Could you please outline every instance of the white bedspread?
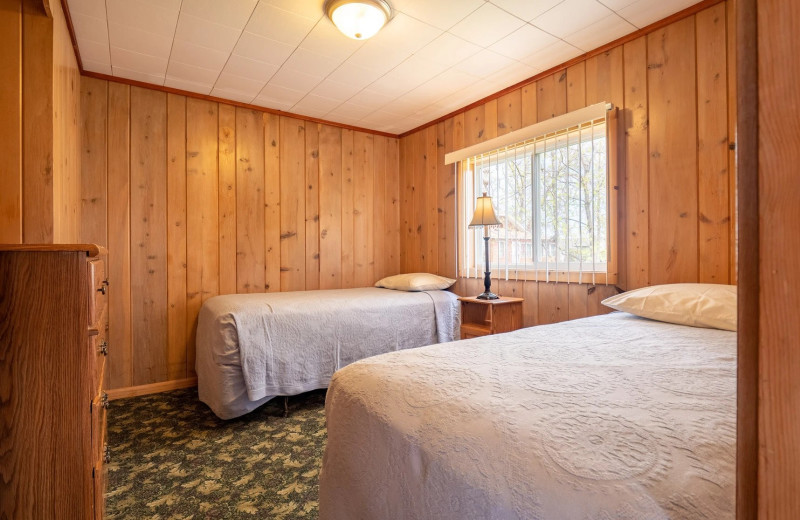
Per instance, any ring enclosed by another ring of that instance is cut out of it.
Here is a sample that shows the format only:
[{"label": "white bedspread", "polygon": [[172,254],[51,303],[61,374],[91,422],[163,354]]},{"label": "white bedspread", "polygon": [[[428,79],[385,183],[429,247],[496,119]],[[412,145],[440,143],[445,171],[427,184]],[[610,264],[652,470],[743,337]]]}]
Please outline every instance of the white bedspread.
[{"label": "white bedspread", "polygon": [[328,441],[321,474],[320,519],[373,519],[717,519],[734,518],[736,333],[654,322],[622,313],[615,314],[520,330],[512,333],[387,354],[351,364],[334,375],[326,399]]},{"label": "white bedspread", "polygon": [[197,365],[199,396],[219,417],[227,419],[246,413],[274,396],[293,395],[327,386],[333,373],[338,369],[366,357],[397,350],[450,341],[459,336],[459,303],[454,294],[443,291],[419,292],[414,293],[375,288],[276,293],[227,295],[210,298],[201,309],[198,320],[197,341]]}]

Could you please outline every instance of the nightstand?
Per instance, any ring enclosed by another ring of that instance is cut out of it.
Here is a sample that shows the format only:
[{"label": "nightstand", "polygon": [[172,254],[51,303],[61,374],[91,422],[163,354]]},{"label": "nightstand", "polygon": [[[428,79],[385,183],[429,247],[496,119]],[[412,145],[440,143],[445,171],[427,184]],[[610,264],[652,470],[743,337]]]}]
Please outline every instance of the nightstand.
[{"label": "nightstand", "polygon": [[458,297],[461,304],[461,339],[465,339],[513,331],[522,327],[523,319],[523,313],[522,306],[524,298],[502,297],[495,300],[483,300],[472,297]]}]

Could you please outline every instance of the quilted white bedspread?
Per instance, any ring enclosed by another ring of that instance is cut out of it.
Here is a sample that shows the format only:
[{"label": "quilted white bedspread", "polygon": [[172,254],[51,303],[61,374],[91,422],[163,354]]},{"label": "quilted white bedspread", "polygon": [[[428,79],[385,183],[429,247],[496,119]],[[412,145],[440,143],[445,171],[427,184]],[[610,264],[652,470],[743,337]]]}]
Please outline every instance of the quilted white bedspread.
[{"label": "quilted white bedspread", "polygon": [[511,333],[386,354],[354,363],[333,375],[326,403],[328,441],[321,474],[320,519],[371,519],[721,519],[734,518],[736,333],[661,323],[619,313],[608,315],[521,330]]},{"label": "quilted white bedspread", "polygon": [[397,350],[450,341],[457,337],[460,324],[459,303],[455,294],[445,291],[407,292],[376,288],[356,288],[352,289],[272,293],[222,295],[208,299],[198,315],[197,344],[198,395],[220,418],[229,419],[253,410],[274,396],[286,396],[327,387],[333,373],[338,369],[366,357]]}]

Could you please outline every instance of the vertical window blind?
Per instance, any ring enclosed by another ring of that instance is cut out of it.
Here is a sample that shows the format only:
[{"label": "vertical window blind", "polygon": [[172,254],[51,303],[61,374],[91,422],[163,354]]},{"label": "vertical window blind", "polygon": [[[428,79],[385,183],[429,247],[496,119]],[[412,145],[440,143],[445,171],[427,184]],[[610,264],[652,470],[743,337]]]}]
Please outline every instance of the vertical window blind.
[{"label": "vertical window blind", "polygon": [[602,116],[580,121],[568,121],[569,126],[553,130],[554,121],[548,121],[550,131],[463,158],[459,161],[459,276],[482,277],[484,272],[483,229],[466,227],[474,211],[476,197],[485,192],[490,196],[502,226],[490,228],[490,260],[492,273],[502,279],[586,283],[610,283],[609,268],[612,255],[610,197],[609,124],[605,103]]}]

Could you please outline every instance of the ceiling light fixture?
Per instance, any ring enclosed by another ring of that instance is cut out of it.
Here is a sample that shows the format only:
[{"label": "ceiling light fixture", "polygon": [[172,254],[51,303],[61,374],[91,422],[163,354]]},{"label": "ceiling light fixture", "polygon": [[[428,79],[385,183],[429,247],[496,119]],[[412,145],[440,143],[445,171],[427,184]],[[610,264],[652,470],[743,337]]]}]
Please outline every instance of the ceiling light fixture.
[{"label": "ceiling light fixture", "polygon": [[391,8],[385,0],[326,0],[324,7],[325,12],[334,24],[344,35],[357,40],[365,40],[375,35],[385,24],[391,16]]}]

